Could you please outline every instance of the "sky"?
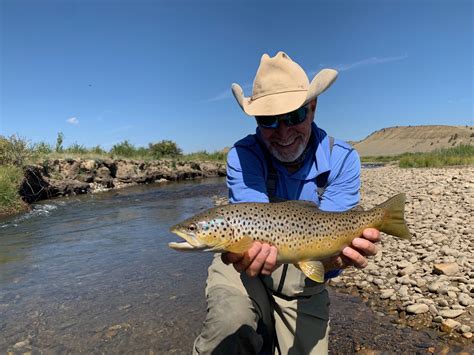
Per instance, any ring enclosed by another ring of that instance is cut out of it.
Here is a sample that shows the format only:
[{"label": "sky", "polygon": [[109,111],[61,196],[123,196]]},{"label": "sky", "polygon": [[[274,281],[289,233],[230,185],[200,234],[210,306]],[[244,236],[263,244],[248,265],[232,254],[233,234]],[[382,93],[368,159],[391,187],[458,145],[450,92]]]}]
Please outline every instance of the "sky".
[{"label": "sky", "polygon": [[244,114],[231,94],[231,83],[240,83],[246,96],[251,96],[253,80],[263,52],[273,56],[280,50],[284,51],[305,70],[310,80],[324,67],[339,70],[339,77],[332,87],[319,97],[315,122],[332,136],[347,140],[360,140],[376,130],[392,126],[437,124],[450,125],[473,125],[473,74],[474,2],[470,0],[348,1],[241,1],[237,0],[193,1],[96,0],[92,1],[0,0],[0,135],[9,136],[15,134],[33,143],[44,142],[54,145],[59,131],[64,134],[64,147],[76,143],[89,147],[99,145],[107,150],[124,139],[139,147],[163,140],[172,140],[187,153],[203,150],[213,151],[228,147],[248,134],[255,133],[255,119]]}]

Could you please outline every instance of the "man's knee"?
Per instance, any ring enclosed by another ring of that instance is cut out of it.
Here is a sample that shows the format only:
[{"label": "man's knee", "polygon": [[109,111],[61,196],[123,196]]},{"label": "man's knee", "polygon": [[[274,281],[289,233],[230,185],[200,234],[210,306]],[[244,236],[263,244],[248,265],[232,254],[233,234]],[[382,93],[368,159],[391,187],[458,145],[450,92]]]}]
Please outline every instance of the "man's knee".
[{"label": "man's knee", "polygon": [[202,354],[209,353],[224,353],[228,354],[237,353],[257,353],[262,346],[263,342],[262,336],[257,333],[258,316],[255,310],[252,302],[248,297],[232,287],[221,287],[217,286],[208,290],[208,310],[201,334],[198,337],[195,342],[195,351]]}]

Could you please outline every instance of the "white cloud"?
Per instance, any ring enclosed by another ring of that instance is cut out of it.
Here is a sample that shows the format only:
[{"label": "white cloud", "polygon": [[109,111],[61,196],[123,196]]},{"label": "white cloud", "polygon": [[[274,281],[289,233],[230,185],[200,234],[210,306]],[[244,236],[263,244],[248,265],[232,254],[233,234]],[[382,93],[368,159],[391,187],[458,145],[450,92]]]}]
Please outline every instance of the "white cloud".
[{"label": "white cloud", "polygon": [[[356,62],[339,64],[335,65],[330,65],[326,66],[327,67],[336,69],[341,72],[350,70],[361,67],[368,66],[372,66],[396,61],[400,61],[408,58],[408,54],[404,54],[406,55],[391,57],[385,57],[381,58],[377,57],[373,57],[361,60]],[[315,75],[318,71],[314,71],[310,72],[311,76]],[[320,67],[324,67],[324,65],[320,65]]]},{"label": "white cloud", "polygon": [[[232,97],[233,97],[232,91],[230,85],[229,88],[220,92],[213,97],[208,99],[204,100],[204,102],[213,102],[231,98]],[[250,96],[251,94],[252,88],[252,84],[246,84],[242,85],[244,92],[250,92]]]},{"label": "white cloud", "polygon": [[71,117],[69,118],[65,121],[72,125],[77,125],[79,124],[79,120],[75,117]]}]

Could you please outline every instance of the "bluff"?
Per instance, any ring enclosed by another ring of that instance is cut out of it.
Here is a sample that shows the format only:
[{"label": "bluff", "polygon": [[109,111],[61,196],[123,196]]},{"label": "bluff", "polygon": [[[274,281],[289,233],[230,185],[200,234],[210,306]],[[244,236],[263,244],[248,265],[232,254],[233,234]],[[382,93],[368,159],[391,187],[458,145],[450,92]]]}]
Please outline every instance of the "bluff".
[{"label": "bluff", "polygon": [[405,153],[428,152],[438,149],[448,148],[456,146],[460,144],[474,144],[474,126],[469,126],[428,125],[423,126],[401,126],[385,128],[374,132],[361,141],[351,143],[361,156],[387,156]]}]

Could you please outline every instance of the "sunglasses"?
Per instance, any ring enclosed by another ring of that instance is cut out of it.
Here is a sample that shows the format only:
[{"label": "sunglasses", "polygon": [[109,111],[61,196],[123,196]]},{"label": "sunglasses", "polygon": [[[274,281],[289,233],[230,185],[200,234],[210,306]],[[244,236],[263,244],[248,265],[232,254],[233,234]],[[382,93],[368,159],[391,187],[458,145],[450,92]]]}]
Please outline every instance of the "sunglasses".
[{"label": "sunglasses", "polygon": [[275,129],[279,127],[279,123],[282,121],[289,127],[297,125],[305,121],[307,114],[308,110],[307,106],[303,106],[294,111],[282,115],[270,116],[255,116],[258,125],[265,128],[271,128]]}]

